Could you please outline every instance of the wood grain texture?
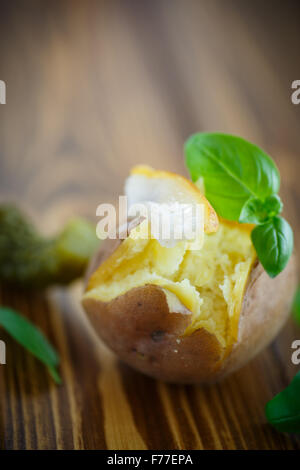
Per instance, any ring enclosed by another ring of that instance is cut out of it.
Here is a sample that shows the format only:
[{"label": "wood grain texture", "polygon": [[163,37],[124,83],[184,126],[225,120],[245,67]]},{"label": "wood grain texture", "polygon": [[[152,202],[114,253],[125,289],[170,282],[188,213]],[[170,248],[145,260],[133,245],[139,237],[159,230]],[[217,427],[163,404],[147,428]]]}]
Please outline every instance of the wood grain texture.
[{"label": "wood grain texture", "polygon": [[[7,105],[0,105],[0,196],[2,201],[16,201],[30,212],[43,231],[55,231],[72,213],[93,217],[98,203],[114,200],[122,190],[123,181],[133,163],[146,163],[156,167],[186,173],[182,155],[183,142],[188,135],[198,130],[219,130],[241,135],[259,144],[275,158],[282,176],[282,196],[285,203],[285,215],[293,225],[299,254],[299,129],[300,107],[291,104],[291,81],[300,79],[299,46],[299,6],[297,2],[225,0],[84,1],[77,0],[51,1],[26,1],[0,2],[0,78],[7,84]],[[298,369],[291,364],[291,342],[300,338],[300,329],[290,320],[275,342],[247,366],[218,385],[206,387],[165,385],[138,374],[119,362],[98,340],[79,307],[82,286],[78,284],[67,290],[57,289],[44,293],[27,292],[2,286],[0,303],[17,308],[40,326],[57,348],[61,356],[62,387],[55,386],[45,368],[1,331],[0,336],[7,344],[7,364],[0,367],[0,448],[8,449],[300,449],[300,438],[277,433],[265,422],[264,404],[286,385]]]}]

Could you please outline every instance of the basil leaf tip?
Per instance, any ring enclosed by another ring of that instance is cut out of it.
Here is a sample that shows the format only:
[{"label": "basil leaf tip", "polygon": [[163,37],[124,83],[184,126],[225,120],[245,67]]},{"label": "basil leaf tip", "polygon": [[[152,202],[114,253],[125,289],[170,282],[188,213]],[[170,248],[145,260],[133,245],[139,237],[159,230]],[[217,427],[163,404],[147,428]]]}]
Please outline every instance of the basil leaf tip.
[{"label": "basil leaf tip", "polygon": [[271,425],[279,431],[290,433],[300,433],[300,370],[294,378],[288,387],[281,392],[266,404],[265,410],[266,418]]},{"label": "basil leaf tip", "polygon": [[52,377],[57,384],[61,383],[60,377],[57,371],[57,367],[60,361],[58,354],[48,341],[41,331],[37,328],[27,319],[14,310],[7,307],[0,307],[0,325],[18,342],[33,355],[49,368],[48,369]]}]

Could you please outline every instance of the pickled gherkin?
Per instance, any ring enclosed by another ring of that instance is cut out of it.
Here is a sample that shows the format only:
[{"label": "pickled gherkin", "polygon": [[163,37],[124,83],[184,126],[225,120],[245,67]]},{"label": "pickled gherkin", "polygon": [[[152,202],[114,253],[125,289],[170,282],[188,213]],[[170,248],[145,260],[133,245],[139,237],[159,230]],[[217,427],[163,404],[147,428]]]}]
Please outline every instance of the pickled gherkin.
[{"label": "pickled gherkin", "polygon": [[57,236],[51,238],[47,238],[38,233],[34,226],[17,207],[6,205],[0,207],[0,280],[28,287],[45,287],[55,284],[67,284],[82,275],[90,258],[99,244],[96,234],[95,226],[89,222],[79,217],[71,219]]}]

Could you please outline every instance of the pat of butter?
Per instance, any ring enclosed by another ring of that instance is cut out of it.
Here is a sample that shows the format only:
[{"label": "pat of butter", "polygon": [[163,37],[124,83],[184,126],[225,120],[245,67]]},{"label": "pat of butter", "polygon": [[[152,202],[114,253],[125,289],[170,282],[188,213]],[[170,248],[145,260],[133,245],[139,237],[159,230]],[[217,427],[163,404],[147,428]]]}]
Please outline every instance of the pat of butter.
[{"label": "pat of butter", "polygon": [[133,239],[144,239],[153,238],[157,240],[161,246],[168,247],[174,247],[179,242],[186,241],[188,250],[198,250],[202,248],[204,241],[204,205],[200,204],[162,203],[148,202],[134,204],[129,208],[128,215],[131,217],[139,215],[146,219],[130,233]]}]

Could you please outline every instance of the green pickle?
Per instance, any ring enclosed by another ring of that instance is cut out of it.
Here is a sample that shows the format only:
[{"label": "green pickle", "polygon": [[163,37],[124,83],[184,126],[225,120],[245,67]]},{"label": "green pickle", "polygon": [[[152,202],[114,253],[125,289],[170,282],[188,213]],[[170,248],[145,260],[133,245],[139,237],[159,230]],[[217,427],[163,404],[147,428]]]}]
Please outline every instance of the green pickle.
[{"label": "green pickle", "polygon": [[55,284],[67,284],[82,275],[90,258],[99,244],[99,240],[96,236],[95,226],[89,222],[79,217],[71,219],[57,236],[49,239],[40,235],[35,228],[19,209],[13,206],[0,206],[0,280],[29,287],[45,287]]}]

